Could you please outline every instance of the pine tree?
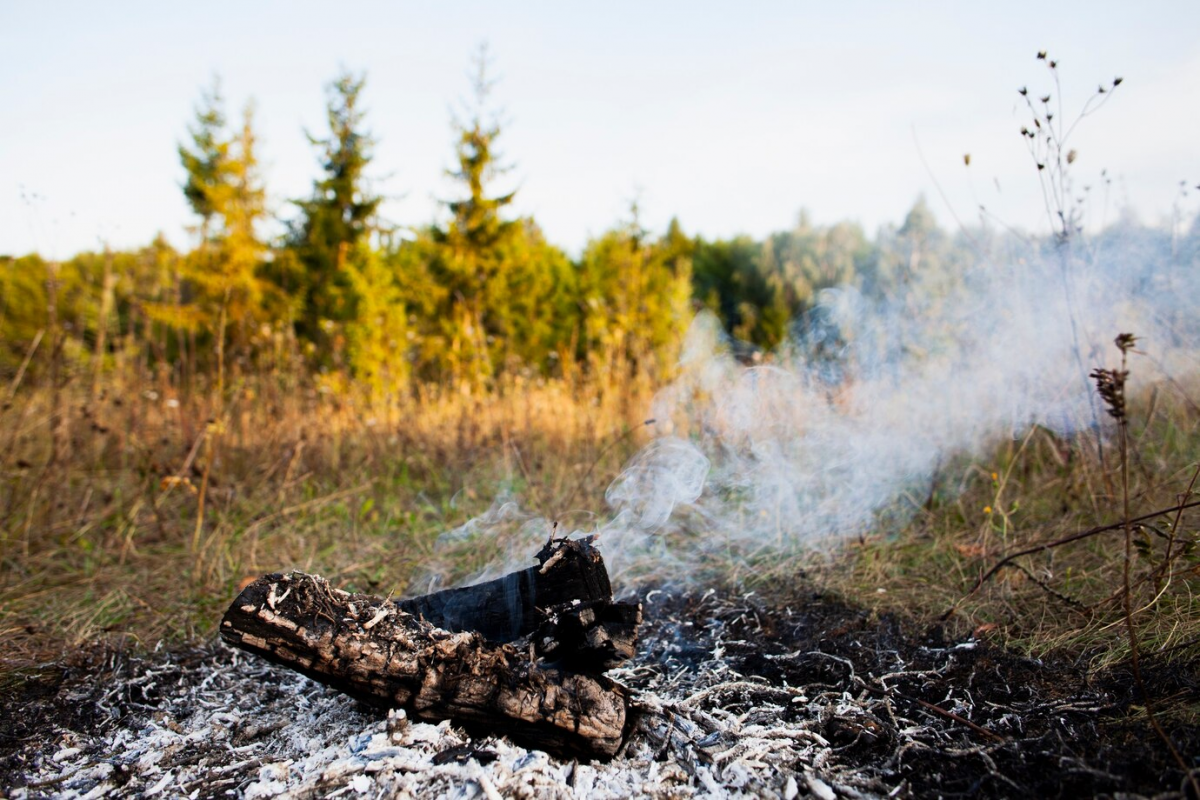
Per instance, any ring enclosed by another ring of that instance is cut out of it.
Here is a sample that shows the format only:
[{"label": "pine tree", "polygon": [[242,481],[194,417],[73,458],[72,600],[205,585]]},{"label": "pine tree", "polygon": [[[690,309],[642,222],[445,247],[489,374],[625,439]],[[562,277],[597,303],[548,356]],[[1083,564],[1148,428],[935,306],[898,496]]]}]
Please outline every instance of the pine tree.
[{"label": "pine tree", "polygon": [[200,220],[198,248],[186,259],[185,272],[199,324],[213,335],[218,367],[218,384],[223,386],[227,343],[240,353],[247,348],[262,312],[263,283],[258,272],[266,249],[257,229],[265,215],[265,194],[258,167],[252,105],[247,105],[239,132],[228,134],[218,86],[204,95],[191,131],[192,147],[180,146],[179,153],[188,176],[182,189]]},{"label": "pine tree", "polygon": [[371,192],[366,173],[373,157],[374,138],[364,129],[365,113],[360,104],[365,78],[345,72],[328,86],[327,119],[330,133],[324,139],[308,134],[309,141],[318,150],[323,176],[314,183],[311,199],[295,201],[302,214],[292,227],[287,238],[287,249],[299,268],[293,273],[300,285],[285,287],[299,294],[298,334],[315,344],[322,359],[326,360],[340,349],[341,326],[356,318],[357,296],[347,263],[378,227],[377,213],[383,198]]},{"label": "pine tree", "polygon": [[221,188],[226,180],[230,144],[225,137],[226,120],[223,108],[219,79],[214,78],[212,87],[202,94],[200,105],[196,108],[196,121],[188,129],[192,148],[180,144],[178,151],[187,176],[182,189],[194,213],[201,218],[199,233],[202,250],[208,243],[213,219],[219,212]]},{"label": "pine tree", "polygon": [[444,333],[450,347],[449,368],[453,378],[472,384],[490,379],[495,369],[492,349],[498,329],[497,313],[507,305],[509,298],[501,291],[506,263],[503,254],[507,241],[517,229],[516,223],[501,218],[501,211],[512,203],[516,192],[490,197],[488,189],[492,181],[506,170],[499,163],[494,144],[501,131],[499,121],[489,111],[489,97],[494,85],[487,73],[489,65],[486,48],[481,48],[476,60],[472,103],[467,120],[455,119],[457,168],[446,173],[464,189],[463,197],[446,203],[452,215],[448,226],[434,229],[434,240],[440,245],[434,273],[446,289],[450,306],[443,322]]}]

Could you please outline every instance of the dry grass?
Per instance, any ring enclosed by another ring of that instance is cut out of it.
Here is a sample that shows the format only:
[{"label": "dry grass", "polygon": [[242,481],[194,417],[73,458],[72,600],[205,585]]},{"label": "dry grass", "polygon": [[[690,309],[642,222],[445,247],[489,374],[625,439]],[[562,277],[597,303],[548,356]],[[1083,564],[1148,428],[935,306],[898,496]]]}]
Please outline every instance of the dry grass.
[{"label": "dry grass", "polygon": [[[512,378],[485,398],[444,391],[390,405],[323,391],[300,381],[279,378],[242,381],[219,405],[202,390],[185,397],[158,382],[112,380],[93,398],[78,380],[55,393],[47,389],[19,391],[3,409],[0,436],[0,653],[11,664],[40,660],[99,638],[129,637],[144,645],[207,636],[242,579],[292,566],[325,575],[342,584],[380,593],[404,591],[439,535],[487,509],[499,491],[510,491],[532,510],[569,521],[579,508],[598,507],[602,490],[639,441],[632,435],[604,453],[604,448],[640,422],[635,413],[649,404],[643,389],[615,394],[600,386]],[[477,552],[456,567],[465,574],[492,554]]]},{"label": "dry grass", "polygon": [[[1067,441],[1039,427],[998,449],[990,463],[961,463],[945,470],[927,505],[901,533],[862,540],[844,549],[831,567],[818,573],[832,589],[861,598],[876,609],[901,607],[931,621],[943,616],[956,632],[977,632],[1037,656],[1055,652],[1075,654],[1097,669],[1125,662],[1131,654],[1123,614],[1124,527],[1017,559],[971,593],[986,570],[1008,554],[1102,525],[1123,521],[1119,463],[1112,448],[1102,465],[1092,437]],[[1195,552],[1199,509],[1164,515],[1143,526],[1136,526],[1131,598],[1142,654],[1192,660],[1200,654],[1200,553]],[[1134,517],[1185,501],[1200,458],[1200,413],[1179,387],[1159,387],[1130,407],[1130,514]],[[1175,538],[1168,558],[1167,541]]]},{"label": "dry grass", "polygon": [[[639,428],[653,388],[511,378],[486,397],[438,390],[391,406],[321,389],[301,379],[277,376],[235,382],[220,405],[201,388],[185,397],[164,382],[136,377],[109,380],[93,398],[82,376],[58,391],[22,388],[3,409],[0,424],[0,655],[10,667],[42,660],[96,639],[127,638],[144,645],[206,637],[241,581],[265,572],[297,566],[359,591],[402,592],[432,559],[438,536],[487,510],[499,493],[511,492],[527,509],[569,525],[588,526],[608,483],[645,437]],[[1091,439],[1067,441],[1040,427],[998,449],[987,463],[963,462],[946,466],[923,508],[900,531],[843,544],[833,557],[797,555],[749,564],[712,558],[697,567],[708,575],[753,587],[795,582],[797,574],[876,609],[901,609],[930,621],[953,607],[947,625],[999,639],[1028,653],[1072,652],[1099,668],[1122,662],[1129,656],[1120,592],[1124,547],[1120,530],[1023,558],[963,600],[984,569],[1016,549],[1121,518],[1120,480],[1111,457],[1101,466]],[[1170,516],[1137,534],[1146,544],[1134,563],[1134,609],[1144,655],[1200,656],[1200,559],[1195,514],[1184,514],[1177,530]],[[1163,386],[1131,406],[1131,502],[1134,515],[1178,502],[1200,458],[1200,414],[1181,386]],[[474,543],[456,551],[453,575],[469,575],[497,554]],[[1166,538],[1176,536],[1169,568],[1163,571]]]}]

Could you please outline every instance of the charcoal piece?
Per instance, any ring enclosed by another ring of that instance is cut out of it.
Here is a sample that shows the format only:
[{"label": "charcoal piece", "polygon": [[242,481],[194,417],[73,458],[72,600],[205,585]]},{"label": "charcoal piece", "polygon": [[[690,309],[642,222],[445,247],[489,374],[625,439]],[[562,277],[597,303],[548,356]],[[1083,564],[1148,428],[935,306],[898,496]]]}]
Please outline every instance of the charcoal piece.
[{"label": "charcoal piece", "polygon": [[490,581],[465,587],[441,591],[396,602],[397,606],[406,612],[425,619],[437,627],[452,631],[473,631],[494,642],[511,642],[531,633],[542,624],[545,610],[578,601],[582,603],[609,602],[613,599],[610,581],[600,553],[588,540],[551,540],[537,555],[537,565]]}]

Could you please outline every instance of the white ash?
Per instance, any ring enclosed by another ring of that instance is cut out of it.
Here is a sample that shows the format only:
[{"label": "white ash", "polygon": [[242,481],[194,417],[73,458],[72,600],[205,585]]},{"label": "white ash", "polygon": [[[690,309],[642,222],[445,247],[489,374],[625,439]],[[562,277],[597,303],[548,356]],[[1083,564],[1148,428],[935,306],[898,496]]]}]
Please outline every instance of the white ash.
[{"label": "white ash", "polygon": [[[933,748],[987,761],[989,745],[972,748],[954,724],[930,715],[905,719],[891,707],[889,682],[914,674],[898,662],[892,675],[859,676],[850,661],[826,654],[761,651],[779,663],[818,655],[841,677],[832,685],[793,686],[735,672],[725,650],[745,648],[754,615],[713,598],[701,620],[651,619],[638,660],[609,674],[639,691],[643,712],[624,750],[609,762],[578,763],[492,737],[473,738],[450,721],[437,724],[410,721],[402,713],[373,710],[297,674],[223,646],[131,663],[123,680],[110,680],[79,701],[93,703],[102,718],[86,732],[58,729],[27,743],[21,755],[26,767],[7,795],[14,800],[38,797],[412,797],[465,798],[784,797],[855,798],[911,795],[896,766],[910,752]],[[826,739],[833,718],[871,738],[874,721],[882,721],[884,748],[871,765],[847,755],[848,746]],[[942,706],[964,716],[971,713],[969,696],[947,697]],[[953,648],[937,651],[947,665],[956,657]]]},{"label": "white ash", "polygon": [[[221,647],[164,688],[161,706],[110,724],[89,736],[63,731],[50,748],[33,756],[26,778],[29,785],[12,790],[12,799],[31,797],[202,796],[276,797],[361,796],[472,798],[506,796],[530,797],[731,796],[783,796],[797,781],[789,778],[799,763],[818,768],[829,757],[829,744],[802,724],[771,721],[781,706],[764,706],[752,714],[728,714],[701,702],[689,707],[686,695],[661,680],[643,696],[648,707],[665,711],[674,703],[678,712],[648,719],[622,755],[608,763],[584,764],[525,749],[502,739],[473,740],[449,721],[434,725],[406,720],[400,711],[384,716],[301,676]],[[687,681],[711,698],[725,690],[739,692],[739,676],[706,667]],[[439,754],[466,746],[462,762],[436,763]],[[153,668],[133,677],[130,683],[154,681]]]}]

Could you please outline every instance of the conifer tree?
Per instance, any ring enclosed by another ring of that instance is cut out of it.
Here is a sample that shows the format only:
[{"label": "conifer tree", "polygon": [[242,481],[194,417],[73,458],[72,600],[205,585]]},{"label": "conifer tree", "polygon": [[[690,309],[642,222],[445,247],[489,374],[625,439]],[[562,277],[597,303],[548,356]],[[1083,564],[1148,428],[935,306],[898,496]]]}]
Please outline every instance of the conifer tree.
[{"label": "conifer tree", "polygon": [[218,85],[203,96],[194,126],[189,129],[192,145],[178,148],[187,176],[182,190],[200,220],[198,248],[188,257],[185,270],[196,310],[193,318],[213,335],[216,351],[219,383],[223,385],[226,345],[231,344],[240,351],[246,348],[261,316],[263,285],[258,272],[266,249],[257,229],[265,215],[265,194],[258,167],[252,105],[247,105],[239,132],[229,134]]},{"label": "conifer tree", "polygon": [[443,323],[445,336],[450,349],[448,365],[453,378],[471,383],[489,379],[494,371],[489,336],[495,337],[497,319],[489,313],[506,305],[508,298],[501,295],[505,262],[503,255],[504,246],[515,230],[515,223],[501,218],[501,211],[512,203],[515,192],[490,197],[488,190],[492,181],[506,170],[499,163],[495,142],[501,131],[499,122],[488,109],[489,97],[494,85],[487,73],[489,65],[486,48],[482,46],[476,58],[472,102],[467,120],[455,119],[457,168],[446,173],[463,188],[463,196],[446,204],[452,215],[449,225],[434,230],[434,240],[441,246],[435,269],[439,281],[446,287],[450,307]]},{"label": "conifer tree", "polygon": [[340,326],[356,317],[356,291],[348,269],[360,243],[365,243],[378,226],[376,217],[383,198],[371,192],[366,173],[373,156],[374,139],[364,128],[365,113],[360,103],[366,77],[345,72],[328,86],[327,117],[329,132],[324,139],[308,134],[309,142],[318,150],[323,175],[314,182],[312,196],[306,200],[295,201],[301,212],[300,218],[292,225],[287,241],[289,255],[296,263],[295,278],[300,285],[287,287],[298,293],[300,305],[297,327],[300,335],[315,343],[322,357],[327,359],[337,349]]},{"label": "conifer tree", "polygon": [[226,123],[219,79],[214,78],[212,87],[203,93],[196,114],[195,122],[188,129],[192,147],[180,144],[178,151],[187,176],[182,189],[193,211],[201,220],[199,234],[201,249],[207,245],[213,220],[219,212],[221,188],[226,179],[230,143],[226,139]]}]

